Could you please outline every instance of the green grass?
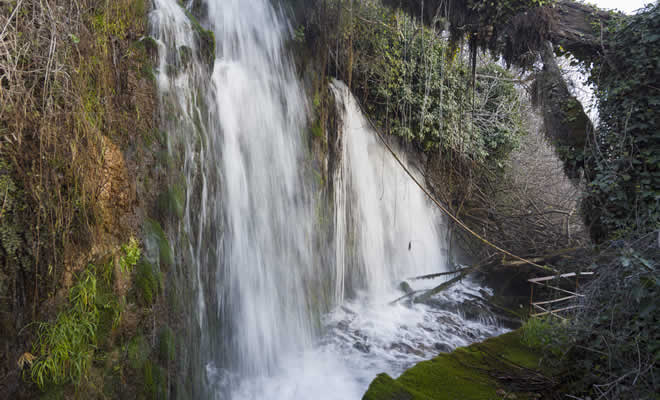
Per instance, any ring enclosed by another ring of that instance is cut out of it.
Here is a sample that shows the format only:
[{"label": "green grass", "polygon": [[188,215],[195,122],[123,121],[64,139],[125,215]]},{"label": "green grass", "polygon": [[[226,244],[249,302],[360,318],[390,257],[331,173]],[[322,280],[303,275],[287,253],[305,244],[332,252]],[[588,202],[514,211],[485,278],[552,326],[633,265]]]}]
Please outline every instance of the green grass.
[{"label": "green grass", "polygon": [[97,307],[97,281],[94,268],[90,267],[79,276],[78,281],[70,291],[69,301],[71,307],[59,313],[55,322],[43,322],[39,324],[37,339],[33,346],[33,352],[39,355],[30,369],[30,378],[42,390],[47,386],[51,384],[79,383],[86,378],[92,361],[96,344],[100,313]]}]

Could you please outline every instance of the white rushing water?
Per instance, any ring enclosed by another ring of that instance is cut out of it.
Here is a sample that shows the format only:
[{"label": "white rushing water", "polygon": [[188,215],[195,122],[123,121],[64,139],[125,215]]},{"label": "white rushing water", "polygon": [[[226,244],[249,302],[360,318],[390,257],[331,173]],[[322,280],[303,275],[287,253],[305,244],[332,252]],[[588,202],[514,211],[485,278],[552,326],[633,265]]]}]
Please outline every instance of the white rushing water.
[{"label": "white rushing water", "polygon": [[[447,226],[442,218],[369,129],[352,96],[344,85],[336,81],[332,86],[343,121],[341,163],[334,176],[334,243],[327,244],[335,257],[322,257],[315,253],[314,198],[303,174],[305,151],[303,140],[307,103],[284,46],[292,30],[269,0],[206,0],[207,25],[216,35],[216,60],[211,63],[202,59],[194,26],[177,0],[156,0],[151,19],[153,35],[159,44],[158,82],[161,104],[161,113],[171,164],[180,165],[186,188],[186,203],[181,230],[173,234],[180,257],[176,269],[181,293],[188,299],[185,315],[189,326],[182,370],[189,397],[225,399],[359,399],[377,373],[387,372],[395,376],[416,362],[455,347],[502,332],[490,320],[470,321],[454,306],[457,302],[480,297],[478,289],[462,283],[437,298],[436,306],[389,302],[402,294],[397,285],[411,276],[447,270]],[[333,285],[332,295],[322,298],[319,280],[328,275]],[[318,315],[330,305],[334,311]]]}]

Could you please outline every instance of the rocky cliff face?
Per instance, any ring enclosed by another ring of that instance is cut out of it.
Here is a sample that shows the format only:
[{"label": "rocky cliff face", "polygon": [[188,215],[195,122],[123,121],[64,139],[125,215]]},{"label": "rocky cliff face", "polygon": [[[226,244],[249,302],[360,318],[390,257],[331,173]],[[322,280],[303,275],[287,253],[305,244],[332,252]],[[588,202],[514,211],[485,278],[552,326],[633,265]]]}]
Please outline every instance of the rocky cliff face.
[{"label": "rocky cliff face", "polygon": [[[146,301],[145,291],[154,279],[152,271],[136,260],[128,266],[126,249],[131,248],[141,253],[146,217],[157,216],[157,200],[165,174],[162,154],[164,143],[160,137],[153,63],[157,45],[148,35],[149,2],[142,0],[101,1],[51,2],[28,1],[3,3],[0,7],[0,23],[6,28],[1,39],[4,53],[0,62],[1,95],[0,130],[2,137],[0,156],[0,179],[4,195],[0,259],[0,392],[12,398],[33,398],[41,393],[34,367],[53,357],[54,345],[43,344],[49,327],[56,327],[75,303],[70,296],[86,275],[97,281],[100,320],[95,320],[93,337],[84,345],[94,349],[83,380],[71,381],[64,370],[62,380],[45,371],[43,390],[62,398],[74,393],[142,393],[148,359],[153,361],[149,368],[162,368],[155,348],[167,317],[157,324],[146,322],[165,314],[157,296]],[[145,361],[131,375],[141,376],[124,389],[115,368],[129,355],[130,343],[143,335],[151,336]],[[104,320],[106,311],[116,313],[117,320],[107,326]]]}]

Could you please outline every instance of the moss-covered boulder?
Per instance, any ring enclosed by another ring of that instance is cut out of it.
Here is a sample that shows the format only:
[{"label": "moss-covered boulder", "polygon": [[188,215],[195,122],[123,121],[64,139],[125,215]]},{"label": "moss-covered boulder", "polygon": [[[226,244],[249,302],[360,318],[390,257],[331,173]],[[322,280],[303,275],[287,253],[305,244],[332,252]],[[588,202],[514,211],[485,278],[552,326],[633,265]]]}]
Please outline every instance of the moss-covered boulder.
[{"label": "moss-covered boulder", "polygon": [[[511,398],[522,399],[536,399],[540,394],[529,390],[533,387],[525,387],[524,381],[531,381],[529,375],[543,382],[545,375],[539,366],[541,356],[537,351],[526,346],[521,341],[521,334],[519,330],[483,342],[471,345],[420,363],[403,373],[399,378],[395,379],[384,373],[379,375],[373,380],[362,400],[441,400],[445,399],[478,400]],[[507,377],[506,381],[499,380],[502,377]],[[542,384],[533,388],[544,388]],[[547,384],[552,383],[551,379],[547,379]]]},{"label": "moss-covered boulder", "polygon": [[[145,255],[148,261],[165,269],[166,269],[173,265],[174,261],[172,250],[168,238],[159,222],[151,219],[147,219],[144,224],[145,246]],[[175,205],[178,200],[176,200],[176,196],[174,196]]]}]

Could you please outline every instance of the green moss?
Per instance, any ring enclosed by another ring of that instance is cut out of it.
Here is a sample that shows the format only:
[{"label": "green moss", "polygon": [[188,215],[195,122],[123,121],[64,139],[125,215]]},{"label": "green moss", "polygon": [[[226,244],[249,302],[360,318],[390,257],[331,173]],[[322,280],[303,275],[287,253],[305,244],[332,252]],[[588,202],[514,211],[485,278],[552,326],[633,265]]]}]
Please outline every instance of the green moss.
[{"label": "green moss", "polygon": [[[498,398],[496,392],[503,384],[492,378],[493,372],[504,371],[512,365],[516,364],[532,369],[538,369],[540,356],[533,350],[522,344],[520,331],[516,331],[464,348],[460,348],[449,354],[443,354],[431,360],[422,362],[405,372],[397,380],[381,373],[371,384],[363,399],[368,400],[389,400],[454,399],[477,400]],[[516,393],[518,399],[528,398],[526,393]]]},{"label": "green moss", "polygon": [[198,44],[202,59],[212,66],[215,60],[215,36],[212,31],[204,29],[194,15],[184,8],[184,10],[191,23]]},{"label": "green moss", "polygon": [[174,361],[176,354],[176,347],[174,337],[173,330],[166,325],[161,331],[159,335],[159,356],[161,361],[166,363]]},{"label": "green moss", "polygon": [[143,368],[144,378],[144,394],[147,399],[163,399],[167,398],[167,376],[165,370],[161,367],[149,361],[146,361]]},{"label": "green moss", "polygon": [[128,360],[128,364],[132,369],[136,370],[140,370],[148,359],[151,352],[151,348],[147,340],[143,335],[139,335],[132,338],[126,347],[127,358]]},{"label": "green moss", "polygon": [[192,50],[190,47],[186,46],[180,46],[179,49],[179,59],[182,66],[184,67],[188,65],[192,59]]},{"label": "green moss", "polygon": [[168,240],[160,224],[156,221],[151,219],[147,219],[144,227],[145,231],[147,252],[157,254],[149,254],[150,256],[157,257],[161,267],[167,268],[174,263],[172,251]]},{"label": "green moss", "polygon": [[137,271],[134,284],[137,291],[138,297],[141,303],[146,306],[149,306],[153,304],[162,287],[162,276],[159,269],[143,258],[137,265]]},{"label": "green moss", "polygon": [[390,377],[388,374],[383,373],[378,375],[374,381],[371,384],[366,394],[364,395],[363,400],[381,400],[385,399],[392,400],[406,400],[427,399],[427,397],[412,390],[407,388]]},{"label": "green moss", "polygon": [[175,183],[159,196],[158,201],[158,208],[161,215],[166,217],[171,216],[175,217],[178,219],[182,218],[185,210],[185,188],[183,184],[179,183]]}]

